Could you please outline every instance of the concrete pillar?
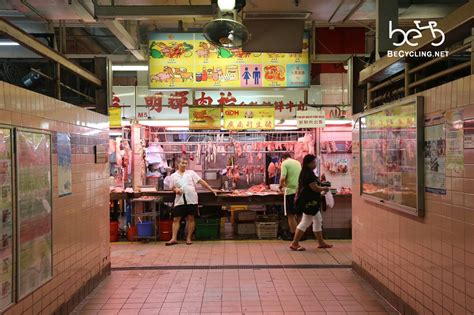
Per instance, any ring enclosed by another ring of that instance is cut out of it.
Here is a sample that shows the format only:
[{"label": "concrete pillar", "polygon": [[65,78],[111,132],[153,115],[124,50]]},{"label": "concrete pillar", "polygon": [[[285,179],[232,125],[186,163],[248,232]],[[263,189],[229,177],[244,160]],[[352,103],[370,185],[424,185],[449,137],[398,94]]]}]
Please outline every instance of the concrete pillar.
[{"label": "concrete pillar", "polygon": [[399,40],[395,38],[391,39],[389,37],[389,21],[392,21],[392,28],[398,28],[398,0],[376,0],[376,60],[385,55],[388,50],[392,50],[394,46],[393,42]]}]

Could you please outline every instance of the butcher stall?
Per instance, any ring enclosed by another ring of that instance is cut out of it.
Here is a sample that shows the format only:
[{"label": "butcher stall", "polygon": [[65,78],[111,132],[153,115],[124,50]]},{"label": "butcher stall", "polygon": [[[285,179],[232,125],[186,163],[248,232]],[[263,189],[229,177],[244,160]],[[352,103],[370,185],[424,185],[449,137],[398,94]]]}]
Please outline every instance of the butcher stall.
[{"label": "butcher stall", "polygon": [[[135,222],[130,200],[144,196],[158,197],[163,206],[163,212],[157,216],[164,221],[169,221],[169,210],[172,206],[174,194],[167,185],[167,179],[175,170],[180,156],[186,155],[189,159],[188,169],[193,170],[220,193],[216,196],[206,191],[198,191],[201,217],[207,221],[218,219],[220,234],[218,238],[236,238],[262,236],[258,229],[259,220],[274,221],[275,237],[288,229],[285,217],[281,216],[284,197],[278,188],[280,179],[281,155],[286,152],[292,152],[294,158],[301,161],[306,154],[314,154],[318,156],[318,174],[324,179],[331,182],[332,189],[336,202],[336,207],[323,213],[326,237],[350,238],[351,199],[350,182],[351,141],[347,134],[351,136],[351,126],[337,126],[327,131],[315,129],[301,130],[226,132],[210,132],[170,131],[163,128],[147,126],[133,126],[130,147],[133,148],[131,174],[131,184],[127,187],[112,187],[111,196],[115,210],[119,208],[128,214],[125,226],[134,226]],[[244,215],[236,216],[235,213],[247,213],[248,218],[239,221]],[[261,226],[270,226],[269,222],[262,222]],[[246,228],[240,228],[238,224],[243,224]]]}]

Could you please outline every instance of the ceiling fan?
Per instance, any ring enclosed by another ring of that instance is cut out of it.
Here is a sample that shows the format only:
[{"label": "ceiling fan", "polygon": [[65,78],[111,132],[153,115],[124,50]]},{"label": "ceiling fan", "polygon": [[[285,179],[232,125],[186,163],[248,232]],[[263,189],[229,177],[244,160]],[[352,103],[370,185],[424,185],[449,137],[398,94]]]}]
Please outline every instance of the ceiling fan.
[{"label": "ceiling fan", "polygon": [[219,47],[230,48],[241,48],[249,39],[250,35],[246,27],[238,19],[237,13],[245,6],[245,0],[218,0],[218,18],[210,21],[204,27],[203,34],[206,39],[213,44]]}]

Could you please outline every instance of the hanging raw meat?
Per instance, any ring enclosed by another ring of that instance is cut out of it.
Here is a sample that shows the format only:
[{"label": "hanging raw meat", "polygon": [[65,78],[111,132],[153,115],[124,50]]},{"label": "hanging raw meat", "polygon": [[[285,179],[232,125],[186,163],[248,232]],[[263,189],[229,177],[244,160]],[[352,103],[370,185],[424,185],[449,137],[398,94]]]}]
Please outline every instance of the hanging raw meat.
[{"label": "hanging raw meat", "polygon": [[250,167],[248,166],[246,166],[244,171],[246,178],[246,182],[248,186],[250,183]]},{"label": "hanging raw meat", "polygon": [[196,164],[199,165],[201,164],[201,144],[198,144],[197,147],[196,151],[196,155],[197,161],[196,159]]},{"label": "hanging raw meat", "polygon": [[296,143],[294,147],[295,157],[297,159],[299,159],[303,157],[303,150],[302,143],[298,142],[299,143]]},{"label": "hanging raw meat", "polygon": [[242,155],[242,144],[240,143],[236,143],[236,152],[238,157],[241,157]]},{"label": "hanging raw meat", "polygon": [[345,141],[345,152],[347,153],[351,153],[352,151],[352,142],[350,141]]},{"label": "hanging raw meat", "polygon": [[315,151],[315,143],[312,134],[309,134],[308,132],[307,137],[305,135],[306,140],[308,144],[308,154],[310,154],[314,155]]},{"label": "hanging raw meat", "polygon": [[262,151],[263,147],[262,149],[262,145],[263,144],[259,143],[257,145],[257,151],[258,151],[257,155],[257,159],[260,161],[261,161],[263,157]]},{"label": "hanging raw meat", "polygon": [[181,147],[182,150],[182,154],[185,155],[186,155],[186,145],[184,144],[183,143]]},{"label": "hanging raw meat", "polygon": [[206,160],[209,164],[211,162],[211,158],[210,145],[206,145]]},{"label": "hanging raw meat", "polygon": [[233,182],[237,183],[240,179],[240,168],[238,165],[233,168],[232,176]]},{"label": "hanging raw meat", "polygon": [[268,167],[268,176],[271,178],[276,176],[276,167],[274,163],[272,162],[271,162]]}]

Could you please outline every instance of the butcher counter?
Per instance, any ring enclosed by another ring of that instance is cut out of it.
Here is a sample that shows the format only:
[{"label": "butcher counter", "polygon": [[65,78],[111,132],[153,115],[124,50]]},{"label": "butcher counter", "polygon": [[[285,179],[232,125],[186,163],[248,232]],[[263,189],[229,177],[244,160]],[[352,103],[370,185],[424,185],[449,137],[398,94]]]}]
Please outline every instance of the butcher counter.
[{"label": "butcher counter", "polygon": [[[284,199],[283,194],[256,195],[246,196],[234,196],[227,192],[219,192],[217,196],[208,191],[202,191],[198,190],[199,205],[212,206],[248,205],[282,205]],[[137,198],[143,196],[154,196],[163,198],[163,202],[173,203],[176,194],[172,191],[154,191],[152,192],[144,192],[124,193],[111,192],[110,197],[111,200],[129,199]]]}]

